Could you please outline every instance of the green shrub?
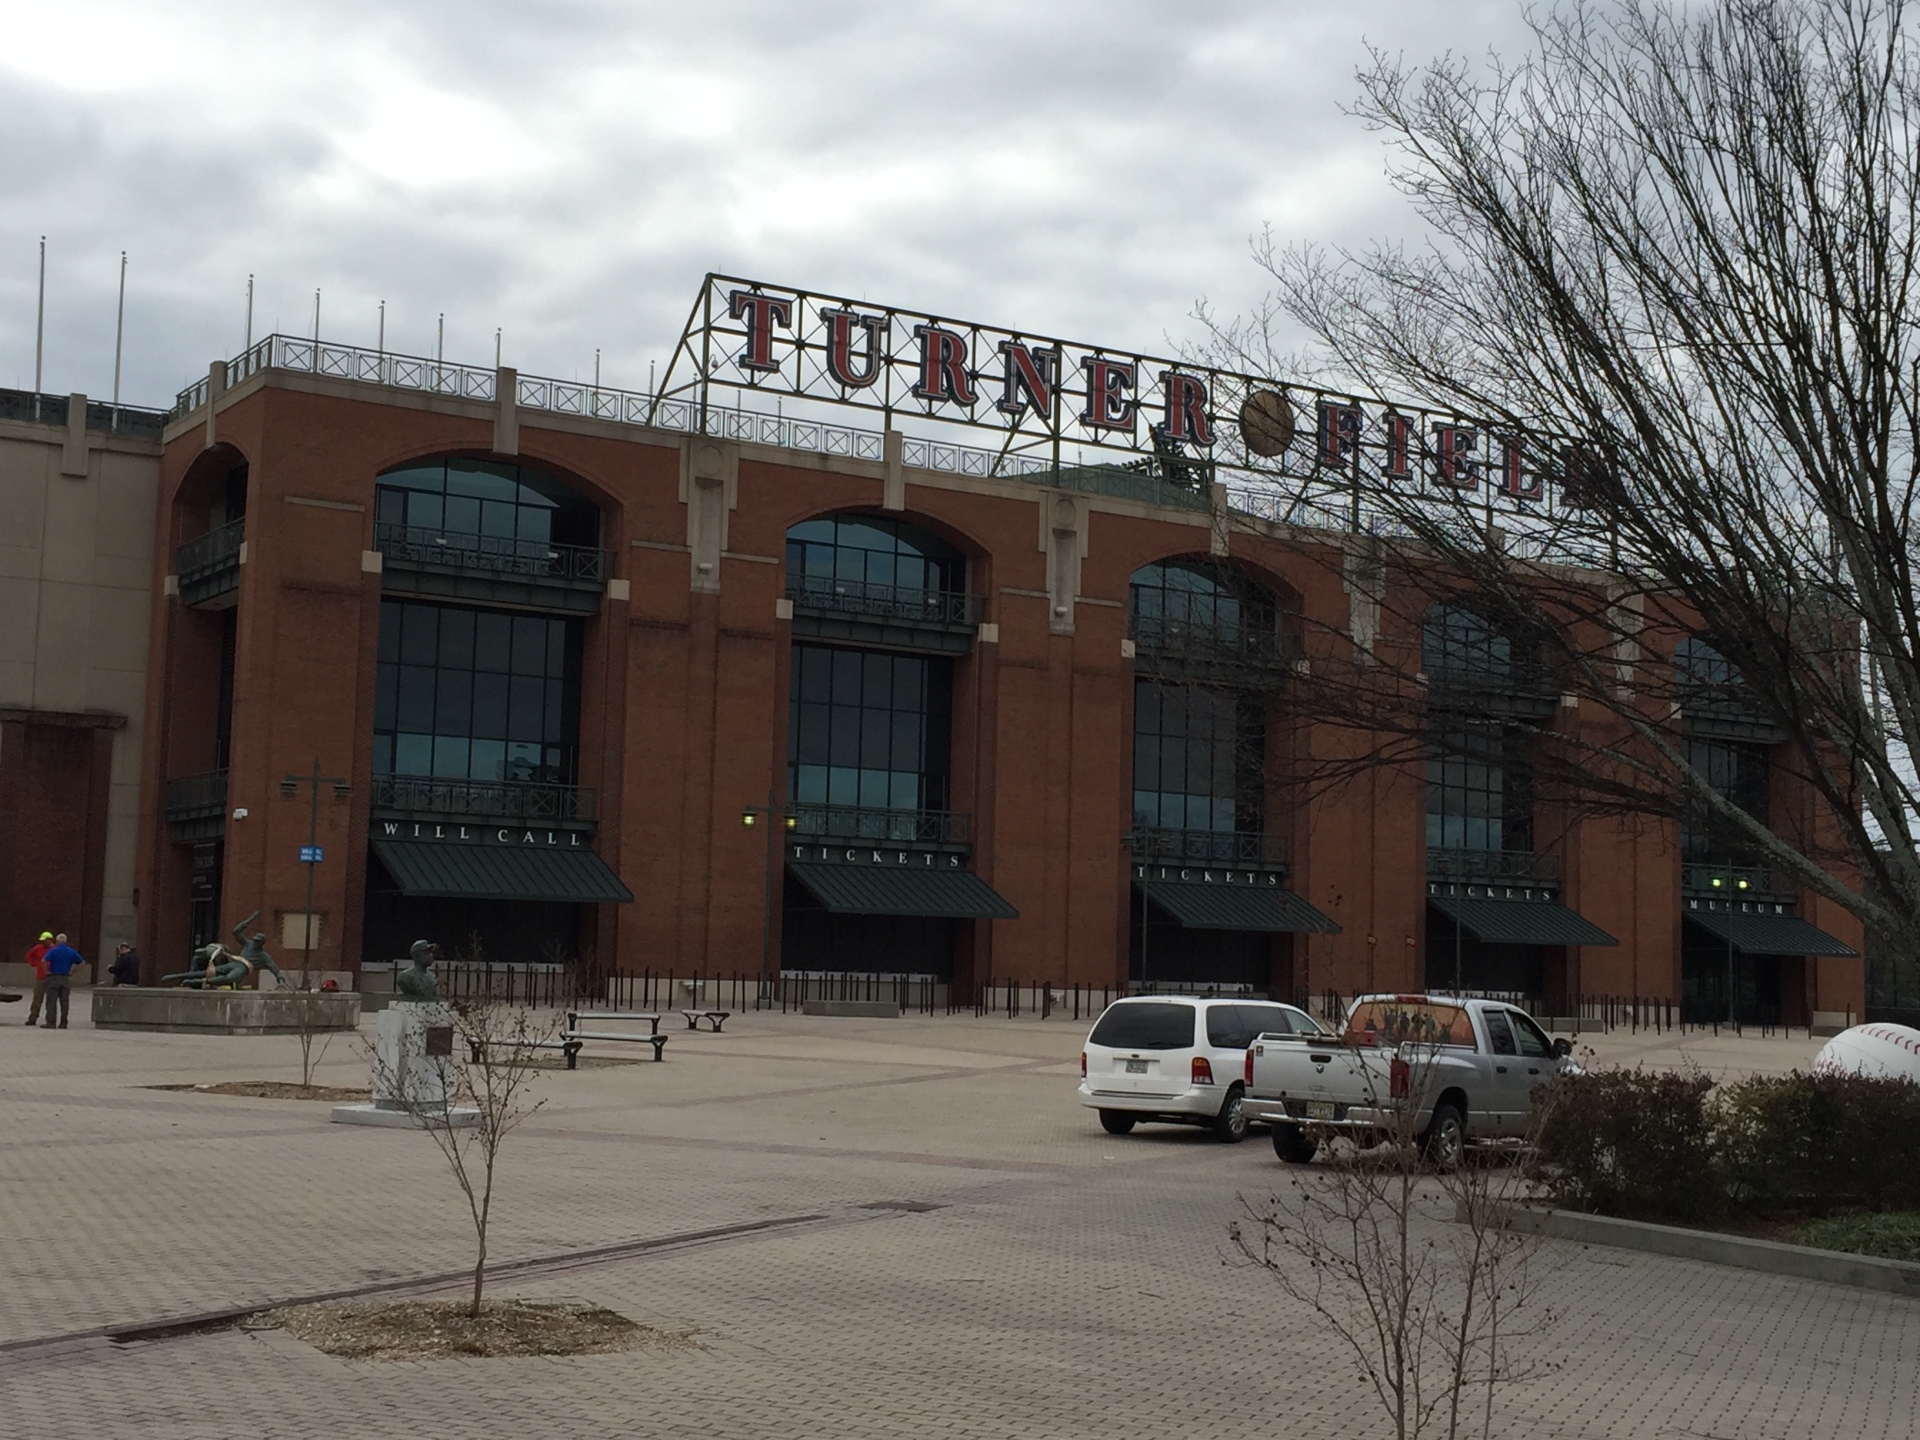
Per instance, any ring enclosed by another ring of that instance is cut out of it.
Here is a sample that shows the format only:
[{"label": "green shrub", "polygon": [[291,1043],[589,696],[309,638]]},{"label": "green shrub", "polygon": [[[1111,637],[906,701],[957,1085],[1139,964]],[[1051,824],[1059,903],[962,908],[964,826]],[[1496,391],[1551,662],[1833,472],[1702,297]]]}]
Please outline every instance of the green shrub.
[{"label": "green shrub", "polygon": [[1703,1075],[1616,1070],[1560,1077],[1541,1096],[1535,1170],[1548,1197],[1560,1207],[1635,1218],[1699,1221],[1717,1217],[1726,1209],[1727,1190],[1717,1164],[1707,1099],[1714,1082]]},{"label": "green shrub", "polygon": [[1920,1216],[1910,1212],[1838,1216],[1807,1221],[1793,1232],[1777,1237],[1790,1243],[1920,1263]]},{"label": "green shrub", "polygon": [[1822,1214],[1848,1209],[1879,1210],[1920,1208],[1920,1087],[1903,1080],[1795,1073],[1786,1076],[1753,1078],[1721,1089],[1714,1107],[1718,1141],[1732,1204],[1741,1212],[1761,1216],[1797,1213]]},{"label": "green shrub", "polygon": [[1754,1078],[1717,1089],[1703,1074],[1602,1071],[1558,1079],[1542,1094],[1534,1173],[1546,1197],[1558,1206],[1630,1218],[1700,1223],[1729,1215],[1763,1219],[1857,1211],[1920,1210],[1920,1087],[1907,1081],[1804,1074]]}]

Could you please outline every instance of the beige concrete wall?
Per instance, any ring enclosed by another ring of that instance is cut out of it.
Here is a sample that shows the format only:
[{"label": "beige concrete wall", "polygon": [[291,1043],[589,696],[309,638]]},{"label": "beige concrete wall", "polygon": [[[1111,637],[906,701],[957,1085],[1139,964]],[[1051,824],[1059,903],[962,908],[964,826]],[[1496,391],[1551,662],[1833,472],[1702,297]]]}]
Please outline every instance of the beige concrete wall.
[{"label": "beige concrete wall", "polygon": [[152,562],[159,473],[158,442],[15,420],[0,420],[0,715],[15,720],[46,713],[120,719],[113,735],[100,936],[103,953],[134,936],[134,871]]}]

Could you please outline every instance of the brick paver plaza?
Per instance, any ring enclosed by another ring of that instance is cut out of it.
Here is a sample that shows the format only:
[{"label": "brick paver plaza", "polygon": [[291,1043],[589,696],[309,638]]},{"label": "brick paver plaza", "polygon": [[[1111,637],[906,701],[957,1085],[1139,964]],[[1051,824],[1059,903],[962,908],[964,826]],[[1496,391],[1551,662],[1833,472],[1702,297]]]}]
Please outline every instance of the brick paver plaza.
[{"label": "brick paver plaza", "polygon": [[[582,1436],[904,1437],[1372,1436],[1386,1431],[1343,1352],[1261,1272],[1224,1263],[1238,1195],[1263,1196],[1283,1179],[1263,1134],[1236,1148],[1159,1126],[1113,1139],[1072,1099],[1082,1028],[1069,1021],[950,1018],[877,1021],[740,1014],[721,1035],[675,1033],[666,1063],[592,1064],[541,1078],[546,1105],[508,1145],[497,1203],[493,1256],[504,1264],[765,1221],[763,1230],[551,1264],[498,1280],[495,1294],[590,1299],[646,1323],[697,1331],[701,1348],[573,1358],[344,1363],[273,1331],[216,1330],[119,1344],[101,1329],[450,1271],[468,1262],[470,1232],[458,1193],[425,1136],[328,1124],[326,1106],[150,1088],[230,1079],[298,1079],[296,1041],[26,1030],[13,1005],[0,1010],[0,1254],[0,1437]],[[1914,1434],[1920,1305],[1878,1294],[1618,1251],[1547,1246],[1556,1320],[1529,1352],[1555,1366],[1505,1392],[1496,1434],[1534,1437],[1905,1437]],[[1710,1069],[1783,1069],[1811,1058],[1810,1042],[1693,1038],[1685,1051]],[[1672,1061],[1674,1045],[1619,1035],[1596,1042],[1602,1059]],[[343,1038],[322,1067],[324,1083],[360,1083],[366,1067]]]}]

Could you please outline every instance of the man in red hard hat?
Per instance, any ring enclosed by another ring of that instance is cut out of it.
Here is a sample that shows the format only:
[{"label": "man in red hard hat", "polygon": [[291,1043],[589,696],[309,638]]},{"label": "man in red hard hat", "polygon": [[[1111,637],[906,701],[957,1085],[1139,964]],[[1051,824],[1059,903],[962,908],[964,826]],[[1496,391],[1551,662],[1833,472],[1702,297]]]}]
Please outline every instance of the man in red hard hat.
[{"label": "man in red hard hat", "polygon": [[45,960],[46,953],[51,949],[54,937],[51,931],[40,933],[38,942],[26,952],[26,962],[35,972],[29,1013],[25,1023],[30,1026],[38,1022],[44,1002],[47,971]]}]

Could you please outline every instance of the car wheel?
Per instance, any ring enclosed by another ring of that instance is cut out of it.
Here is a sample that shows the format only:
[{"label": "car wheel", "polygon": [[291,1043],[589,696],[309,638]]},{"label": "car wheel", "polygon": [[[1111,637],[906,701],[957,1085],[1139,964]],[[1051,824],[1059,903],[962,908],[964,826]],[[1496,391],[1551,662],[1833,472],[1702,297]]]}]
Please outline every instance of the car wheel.
[{"label": "car wheel", "polygon": [[1464,1115],[1456,1105],[1448,1102],[1436,1106],[1429,1124],[1420,1141],[1422,1153],[1435,1168],[1445,1171],[1457,1170],[1463,1158],[1466,1135]]},{"label": "car wheel", "polygon": [[1136,1124],[1136,1116],[1112,1110],[1100,1110],[1099,1117],[1102,1127],[1108,1134],[1123,1135],[1130,1133]]},{"label": "car wheel", "polygon": [[1271,1125],[1273,1147],[1278,1158],[1286,1163],[1303,1165],[1311,1162],[1317,1152],[1318,1142],[1297,1125],[1281,1123]]},{"label": "car wheel", "polygon": [[1247,1134],[1248,1122],[1244,1112],[1242,1087],[1236,1084],[1230,1088],[1220,1111],[1211,1124],[1211,1129],[1215,1138],[1225,1143],[1240,1143]]}]

